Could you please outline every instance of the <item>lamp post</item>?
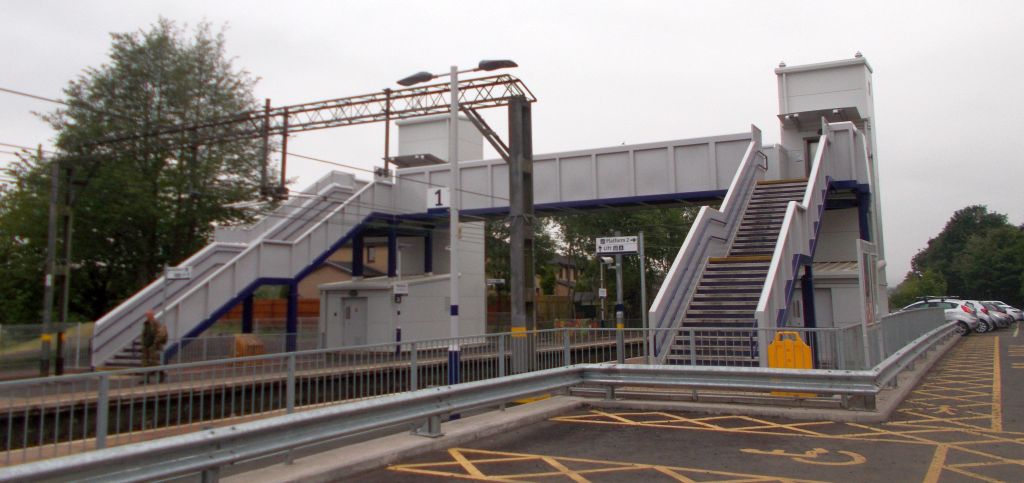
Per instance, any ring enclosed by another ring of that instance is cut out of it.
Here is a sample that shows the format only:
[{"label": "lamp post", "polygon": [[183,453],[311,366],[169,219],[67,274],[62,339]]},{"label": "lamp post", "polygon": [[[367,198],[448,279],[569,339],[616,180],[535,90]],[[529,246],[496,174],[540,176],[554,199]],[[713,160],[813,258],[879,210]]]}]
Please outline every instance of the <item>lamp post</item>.
[{"label": "lamp post", "polygon": [[459,302],[460,298],[458,265],[459,213],[461,198],[460,179],[458,167],[458,129],[459,103],[458,74],[481,71],[490,71],[507,68],[517,67],[516,63],[510,60],[481,60],[477,67],[460,71],[457,66],[452,65],[448,74],[433,74],[423,71],[411,75],[398,81],[401,86],[409,86],[433,80],[438,77],[449,76],[450,94],[450,115],[448,135],[449,141],[448,157],[451,181],[450,190],[449,254],[450,262],[450,333],[451,341],[448,354],[448,384],[457,384],[459,380],[460,347],[458,342],[459,332]]}]

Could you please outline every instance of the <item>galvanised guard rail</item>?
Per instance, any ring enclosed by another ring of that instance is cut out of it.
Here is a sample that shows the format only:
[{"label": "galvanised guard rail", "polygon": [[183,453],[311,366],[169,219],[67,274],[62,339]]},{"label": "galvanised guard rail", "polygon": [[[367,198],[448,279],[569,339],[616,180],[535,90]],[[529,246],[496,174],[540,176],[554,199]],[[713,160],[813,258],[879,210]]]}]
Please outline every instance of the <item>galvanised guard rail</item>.
[{"label": "galvanised guard rail", "polygon": [[[4,382],[0,384],[0,465],[10,465],[154,439],[172,434],[279,415],[310,408],[377,397],[447,384],[449,338],[271,354],[153,367]],[[528,372],[583,363],[653,361],[643,353],[642,341],[654,334],[687,340],[690,353],[671,357],[671,364],[686,366],[730,365],[728,361],[745,349],[741,346],[723,346],[711,343],[717,338],[743,336],[755,342],[761,335],[770,340],[780,331],[795,332],[813,349],[815,369],[864,370],[943,323],[942,309],[928,309],[890,315],[864,332],[859,325],[836,328],[698,328],[641,330],[589,329],[564,328],[535,331],[526,334],[534,349]],[[509,332],[458,338],[463,354],[457,371],[461,383],[498,378],[512,374],[513,342]],[[745,367],[726,367],[722,370],[745,371]]]},{"label": "galvanised guard rail", "polygon": [[679,388],[716,388],[733,390],[811,392],[859,399],[865,408],[873,409],[875,396],[895,379],[896,375],[936,345],[955,334],[955,323],[947,323],[920,336],[870,370],[849,371],[749,368],[739,371],[728,368],[608,364],[580,364],[488,380],[420,390],[343,405],[339,405],[156,440],[21,465],[6,469],[0,476],[0,481],[62,481],[72,476],[79,481],[144,481],[201,473],[204,481],[216,481],[221,466],[283,452],[324,441],[407,423],[424,422],[426,427],[439,429],[442,416],[477,408],[495,406],[532,395],[557,391],[579,385]]}]

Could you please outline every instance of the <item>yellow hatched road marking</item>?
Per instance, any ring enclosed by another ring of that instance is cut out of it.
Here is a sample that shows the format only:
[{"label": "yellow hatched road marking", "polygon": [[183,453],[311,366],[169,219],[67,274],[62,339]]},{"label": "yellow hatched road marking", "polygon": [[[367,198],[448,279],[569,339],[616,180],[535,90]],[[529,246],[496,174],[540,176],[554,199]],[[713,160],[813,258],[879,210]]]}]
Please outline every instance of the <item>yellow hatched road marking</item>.
[{"label": "yellow hatched road marking", "polygon": [[567,477],[578,483],[587,483],[588,480],[576,472],[571,470],[567,467],[559,462],[556,459],[549,456],[545,456],[541,459],[561,472]]},{"label": "yellow hatched road marking", "polygon": [[1003,428],[1001,398],[1001,367],[999,345],[1000,337],[996,336],[994,339],[993,383],[992,388],[992,431],[1001,432]]},{"label": "yellow hatched road marking", "polygon": [[691,479],[684,476],[678,473],[667,467],[661,466],[654,466],[653,469],[663,474],[680,482],[689,483],[695,483],[696,480]]},{"label": "yellow hatched road marking", "polygon": [[931,462],[924,479],[923,478],[923,483],[937,483],[942,472],[945,462],[949,447],[943,444],[937,446]]},{"label": "yellow hatched road marking", "polygon": [[456,461],[466,470],[469,475],[476,477],[481,477],[485,475],[460,452],[452,449],[447,450],[452,457]]},{"label": "yellow hatched road marking", "polygon": [[[691,467],[682,467],[555,456],[537,454],[515,453],[459,448],[452,448],[448,452],[456,461],[447,461],[389,466],[388,469],[392,471],[462,479],[509,482],[526,481],[543,477],[567,477],[579,483],[589,482],[586,475],[616,472],[637,472],[654,471],[682,482],[691,482],[696,481],[685,474],[704,476],[699,481],[734,482],[758,482],[779,481],[816,483],[815,480],[808,480],[777,476],[742,473]],[[487,474],[478,465],[485,461],[507,461],[533,461],[544,462],[556,471],[512,474]],[[572,463],[579,463],[596,466],[591,468],[573,470],[568,465]],[[442,470],[449,468],[461,468],[469,472],[469,468],[474,468],[473,472],[469,474]],[[473,455],[498,456],[500,458],[472,459]]]}]

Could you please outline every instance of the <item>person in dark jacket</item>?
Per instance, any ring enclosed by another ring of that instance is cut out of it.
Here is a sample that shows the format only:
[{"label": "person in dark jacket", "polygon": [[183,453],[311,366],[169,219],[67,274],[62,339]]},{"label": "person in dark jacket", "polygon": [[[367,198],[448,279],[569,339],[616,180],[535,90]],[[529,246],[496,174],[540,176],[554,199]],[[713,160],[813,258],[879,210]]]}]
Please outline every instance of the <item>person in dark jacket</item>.
[{"label": "person in dark jacket", "polygon": [[[168,338],[166,328],[156,319],[153,310],[146,311],[141,341],[142,349],[142,367],[153,367],[161,365],[161,358],[164,346]],[[158,378],[162,382],[166,375],[161,371]],[[146,372],[145,381],[148,382],[150,373]]]}]

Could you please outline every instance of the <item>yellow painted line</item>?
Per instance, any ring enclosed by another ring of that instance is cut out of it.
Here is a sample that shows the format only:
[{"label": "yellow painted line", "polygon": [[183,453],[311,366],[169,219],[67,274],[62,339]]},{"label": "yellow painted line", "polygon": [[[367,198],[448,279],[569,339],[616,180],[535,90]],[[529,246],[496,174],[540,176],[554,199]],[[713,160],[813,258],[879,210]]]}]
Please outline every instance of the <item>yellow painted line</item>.
[{"label": "yellow painted line", "polygon": [[999,347],[1000,336],[994,337],[994,356],[992,394],[992,430],[1000,433],[1003,429],[1001,398],[1001,365]]},{"label": "yellow painted line", "polygon": [[514,401],[514,403],[519,404],[527,404],[544,400],[552,398],[550,394],[544,394],[542,395],[519,399]]},{"label": "yellow painted line", "polygon": [[543,456],[542,459],[544,461],[561,472],[567,477],[578,483],[589,483],[589,480],[588,480],[579,474],[571,470],[567,467],[556,460],[556,459],[549,456]]},{"label": "yellow painted line", "polygon": [[460,464],[467,472],[470,476],[477,477],[484,477],[485,475],[471,462],[457,449],[451,447],[448,451],[452,458]]},{"label": "yellow painted line", "polygon": [[661,466],[654,466],[653,469],[677,481],[685,483],[695,483],[696,480],[691,479],[684,476],[678,473],[667,467]]},{"label": "yellow painted line", "polygon": [[596,410],[592,411],[597,414],[608,418],[616,421],[623,424],[633,425],[636,424],[643,424],[614,414]]},{"label": "yellow painted line", "polygon": [[937,483],[942,472],[948,452],[948,446],[944,444],[937,446],[925,477],[922,483]]}]

